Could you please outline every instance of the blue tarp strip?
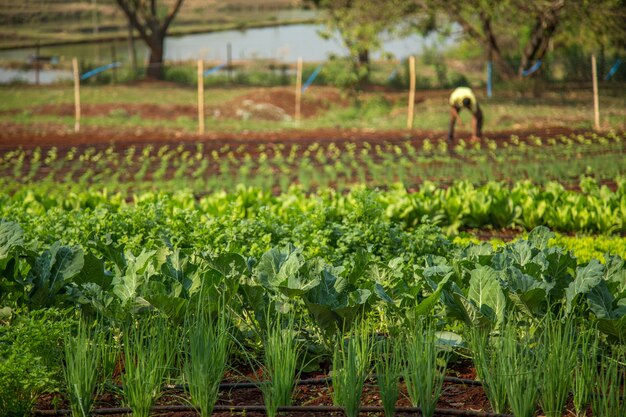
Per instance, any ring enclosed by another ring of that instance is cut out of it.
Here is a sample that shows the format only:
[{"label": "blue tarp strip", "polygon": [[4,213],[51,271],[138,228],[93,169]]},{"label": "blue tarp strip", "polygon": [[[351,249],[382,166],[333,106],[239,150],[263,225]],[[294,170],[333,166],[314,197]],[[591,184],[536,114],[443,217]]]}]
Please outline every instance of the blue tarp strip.
[{"label": "blue tarp strip", "polygon": [[607,81],[616,73],[620,66],[622,62],[622,61],[619,57],[614,64],[605,77],[604,80]]},{"label": "blue tarp strip", "polygon": [[488,60],[487,67],[487,95],[490,99],[492,96],[492,62]]},{"label": "blue tarp strip", "polygon": [[205,71],[203,74],[205,77],[213,73],[218,71],[227,65],[225,64],[227,63],[223,63],[221,64],[216,66]]},{"label": "blue tarp strip", "polygon": [[304,93],[313,82],[320,72],[323,66],[324,65],[319,65],[308,78],[304,84],[301,89],[301,92]]},{"label": "blue tarp strip", "polygon": [[541,60],[537,60],[533,66],[527,70],[523,70],[522,73],[523,76],[527,76],[533,73],[538,70],[541,66],[542,62]]},{"label": "blue tarp strip", "polygon": [[80,77],[81,81],[89,78],[102,72],[112,68],[116,68],[121,66],[121,62],[113,62],[115,63],[108,64],[104,66],[99,67],[85,73]]}]

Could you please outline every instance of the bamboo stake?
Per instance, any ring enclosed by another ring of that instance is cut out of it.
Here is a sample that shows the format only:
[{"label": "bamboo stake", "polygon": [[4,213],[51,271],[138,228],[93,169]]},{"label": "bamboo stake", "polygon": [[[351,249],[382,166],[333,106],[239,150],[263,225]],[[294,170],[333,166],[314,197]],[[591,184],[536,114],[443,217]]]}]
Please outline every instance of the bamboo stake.
[{"label": "bamboo stake", "polygon": [[78,63],[77,58],[73,58],[72,62],[73,66],[74,86],[75,110],[75,127],[74,129],[77,134],[80,130],[80,120],[81,116],[80,101],[80,81],[78,67]]},{"label": "bamboo stake", "polygon": [[302,70],[303,62],[300,56],[297,61],[297,77],[296,81],[295,104],[295,117],[294,115],[295,124],[298,125],[300,121],[301,114],[301,106],[302,74]]},{"label": "bamboo stake", "polygon": [[416,86],[415,71],[415,57],[410,55],[409,60],[410,80],[409,99],[408,106],[407,129],[413,129],[414,113],[415,91]]},{"label": "bamboo stake", "polygon": [[203,65],[203,61],[198,59],[198,118],[199,134],[205,134],[204,99],[204,91],[203,78],[204,74]]},{"label": "bamboo stake", "polygon": [[592,55],[592,70],[593,88],[594,110],[594,122],[596,130],[600,130],[600,126],[599,103],[598,91],[597,72],[597,68],[595,55]]}]

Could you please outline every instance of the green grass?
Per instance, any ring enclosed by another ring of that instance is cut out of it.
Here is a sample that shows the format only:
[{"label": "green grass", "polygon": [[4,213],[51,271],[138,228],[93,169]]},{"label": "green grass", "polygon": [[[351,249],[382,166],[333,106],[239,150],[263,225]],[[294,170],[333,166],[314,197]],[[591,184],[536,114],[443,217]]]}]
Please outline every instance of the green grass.
[{"label": "green grass", "polygon": [[377,384],[379,388],[381,400],[383,406],[385,417],[393,417],[395,413],[396,403],[399,396],[399,380],[402,370],[402,354],[400,344],[395,344],[399,341],[388,338],[379,342],[376,347],[377,356],[375,366],[377,377]]},{"label": "green grass", "polygon": [[472,352],[472,356],[478,376],[482,382],[485,393],[490,403],[492,410],[496,413],[504,413],[508,410],[506,394],[506,382],[507,376],[501,373],[498,366],[500,361],[501,351],[497,345],[499,341],[498,338],[490,339],[488,332],[477,327],[468,327],[469,345]]},{"label": "green grass", "polygon": [[133,414],[140,417],[148,417],[155,402],[161,396],[161,387],[172,363],[173,354],[178,335],[163,319],[141,319],[135,322],[128,324],[124,327],[123,339],[124,343],[125,370],[121,377],[125,401],[132,410]]},{"label": "green grass", "polygon": [[335,405],[342,407],[347,417],[358,417],[363,387],[370,370],[373,348],[373,343],[370,334],[370,326],[365,322],[361,322],[350,332],[346,335],[347,340],[339,336],[336,340],[333,353],[333,369],[332,373],[333,383],[332,399]]},{"label": "green grass", "polygon": [[419,320],[414,325],[409,324],[409,330],[404,336],[403,344],[405,365],[403,371],[403,375],[407,390],[412,406],[421,408],[421,416],[430,417],[434,415],[436,405],[441,395],[447,360],[446,354],[438,350],[435,341],[435,329],[431,323]]},{"label": "green grass", "polygon": [[259,384],[268,417],[274,417],[278,415],[278,407],[291,405],[296,385],[296,381],[299,377],[298,366],[298,358],[303,344],[298,338],[298,333],[296,329],[293,315],[290,315],[285,324],[281,323],[279,316],[274,318],[273,322],[268,321],[267,328],[263,343],[264,351],[262,369],[266,379]]},{"label": "green grass", "polygon": [[86,417],[92,414],[98,381],[100,357],[101,352],[100,346],[104,341],[103,332],[98,332],[98,328],[92,336],[92,331],[87,323],[80,321],[75,335],[65,334],[65,357],[64,366],[66,385],[69,397],[72,416],[79,417]]},{"label": "green grass", "polygon": [[[298,127],[291,121],[278,122],[256,119],[247,120],[216,118],[208,111],[206,117],[207,130],[223,131],[260,130],[335,128],[405,129],[406,123],[406,93],[400,91],[385,93],[364,93],[358,106],[347,101],[333,104],[327,111],[320,110],[315,117],[303,119]],[[576,92],[573,98],[561,96],[557,93],[546,92],[542,98],[534,99],[520,98],[509,92],[503,92],[501,97],[481,101],[485,115],[484,135],[501,130],[555,126],[582,128],[591,128],[593,119],[591,94],[585,91]],[[86,85],[81,88],[81,102],[82,106],[97,105],[155,105],[166,112],[173,105],[197,106],[196,87],[167,83],[138,83],[118,85]],[[71,125],[72,116],[65,118],[38,114],[41,105],[74,105],[73,87],[69,84],[35,88],[31,86],[0,86],[0,120],[34,125],[59,120],[62,124]],[[97,116],[86,116],[83,110],[82,125],[89,126],[131,128],[140,127],[163,128],[186,132],[194,132],[198,129],[195,117],[178,119],[174,117],[153,119],[125,117],[121,114],[114,112]],[[447,99],[448,90],[442,90],[433,97],[429,92],[430,97],[416,104],[414,128],[445,132],[449,121]],[[604,128],[626,129],[626,98],[612,95],[607,92],[601,98],[601,123]],[[207,87],[205,94],[207,107],[226,105],[232,100],[259,91],[257,87],[234,87],[229,88]],[[457,133],[467,135],[471,128],[471,118],[467,112],[461,112],[463,126],[457,126]],[[322,93],[313,86],[305,97],[305,101],[317,97]],[[285,91],[291,93],[294,87],[286,85]],[[22,111],[22,114],[1,113]],[[292,116],[290,109],[285,112]]]},{"label": "green grass", "polygon": [[206,312],[204,307],[200,307],[196,315],[189,315],[185,323],[186,333],[188,334],[187,353],[184,369],[192,404],[199,409],[202,417],[207,417],[211,415],[219,392],[219,385],[224,375],[231,349],[230,330],[230,317],[227,310],[223,309],[223,301],[219,301],[219,311],[217,318]]},{"label": "green grass", "polygon": [[544,414],[548,417],[562,417],[567,398],[572,386],[572,377],[576,363],[577,348],[573,322],[571,318],[567,318],[562,321],[551,315],[546,315],[543,327],[543,342],[539,348],[543,350],[542,365],[542,379],[540,387],[540,403]]}]

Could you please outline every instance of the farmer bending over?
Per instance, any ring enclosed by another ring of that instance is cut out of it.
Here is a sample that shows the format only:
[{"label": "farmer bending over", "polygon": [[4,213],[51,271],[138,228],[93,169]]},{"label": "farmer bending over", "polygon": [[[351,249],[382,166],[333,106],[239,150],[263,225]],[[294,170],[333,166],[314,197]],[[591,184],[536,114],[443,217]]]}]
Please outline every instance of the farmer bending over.
[{"label": "farmer bending over", "polygon": [[454,140],[454,129],[457,118],[460,126],[462,124],[459,113],[464,106],[466,108],[472,112],[472,136],[471,141],[479,141],[482,137],[483,114],[471,89],[467,87],[457,87],[452,93],[449,101],[451,108],[451,117],[448,138],[449,142]]}]

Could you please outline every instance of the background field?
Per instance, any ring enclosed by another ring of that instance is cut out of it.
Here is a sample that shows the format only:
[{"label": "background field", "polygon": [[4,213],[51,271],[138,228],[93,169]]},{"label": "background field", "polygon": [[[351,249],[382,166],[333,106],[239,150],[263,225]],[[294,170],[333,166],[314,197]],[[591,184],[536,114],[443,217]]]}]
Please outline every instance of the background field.
[{"label": "background field", "polygon": [[[48,0],[27,0],[18,2],[4,0],[0,2],[0,48],[6,47],[29,46],[71,42],[83,42],[108,39],[126,39],[128,32],[127,23],[123,14],[113,0],[54,1]],[[315,15],[301,11],[302,2],[298,0],[228,0],[224,1],[186,0],[185,4],[172,26],[172,34],[184,34],[229,29],[241,29],[283,23],[311,21]],[[60,32],[59,25],[63,28]]]}]

